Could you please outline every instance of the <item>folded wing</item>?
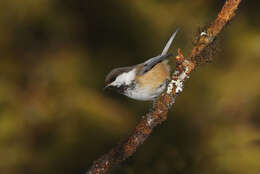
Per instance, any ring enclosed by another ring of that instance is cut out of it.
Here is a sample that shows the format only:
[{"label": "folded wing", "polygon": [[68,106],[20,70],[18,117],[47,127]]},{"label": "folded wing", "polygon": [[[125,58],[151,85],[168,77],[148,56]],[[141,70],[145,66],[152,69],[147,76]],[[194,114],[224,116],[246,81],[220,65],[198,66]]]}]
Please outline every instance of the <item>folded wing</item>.
[{"label": "folded wing", "polygon": [[161,54],[161,55],[151,58],[145,62],[144,61],[144,65],[143,67],[139,73],[140,75],[144,74],[154,67],[157,64],[161,62],[167,58],[173,55],[171,54],[167,54],[168,51],[178,31],[178,28],[172,35],[168,41]]}]

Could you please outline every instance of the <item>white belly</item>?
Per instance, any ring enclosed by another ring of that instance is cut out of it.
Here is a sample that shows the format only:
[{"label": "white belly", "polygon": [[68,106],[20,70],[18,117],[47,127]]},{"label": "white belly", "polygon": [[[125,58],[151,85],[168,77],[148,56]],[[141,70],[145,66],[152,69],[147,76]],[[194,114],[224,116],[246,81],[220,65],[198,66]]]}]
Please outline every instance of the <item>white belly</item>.
[{"label": "white belly", "polygon": [[127,90],[124,95],[128,96],[130,98],[137,100],[147,101],[152,100],[159,96],[164,90],[166,86],[166,83],[164,83],[164,84],[160,86],[156,89],[146,88],[140,88],[136,87],[133,89]]}]

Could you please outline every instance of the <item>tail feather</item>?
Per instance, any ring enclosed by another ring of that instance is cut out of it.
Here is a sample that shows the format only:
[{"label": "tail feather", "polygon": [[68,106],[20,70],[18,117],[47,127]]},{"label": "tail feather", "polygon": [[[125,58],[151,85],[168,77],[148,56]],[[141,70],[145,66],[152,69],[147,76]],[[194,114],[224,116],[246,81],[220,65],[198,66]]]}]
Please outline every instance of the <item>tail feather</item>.
[{"label": "tail feather", "polygon": [[177,29],[172,35],[168,41],[161,54],[162,55],[166,55],[171,45],[171,44],[175,37],[179,29]]},{"label": "tail feather", "polygon": [[156,65],[161,62],[168,61],[165,59],[169,57],[173,55],[171,54],[167,54],[168,51],[171,45],[171,44],[175,37],[178,31],[178,28],[172,35],[164,48],[161,54],[161,55],[151,58],[145,62],[144,63],[142,68],[139,73],[140,75],[144,74],[154,67]]}]

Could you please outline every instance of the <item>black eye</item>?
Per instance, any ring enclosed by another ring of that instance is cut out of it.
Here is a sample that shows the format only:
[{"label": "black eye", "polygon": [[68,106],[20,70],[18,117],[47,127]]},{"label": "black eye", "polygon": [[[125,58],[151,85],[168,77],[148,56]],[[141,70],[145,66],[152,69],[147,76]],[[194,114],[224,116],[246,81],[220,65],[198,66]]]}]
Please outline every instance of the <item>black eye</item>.
[{"label": "black eye", "polygon": [[116,80],[116,77],[114,77],[110,79],[109,83],[111,83]]},{"label": "black eye", "polygon": [[114,80],[115,82],[116,76],[108,76],[105,81],[106,86],[107,85],[113,82]]}]

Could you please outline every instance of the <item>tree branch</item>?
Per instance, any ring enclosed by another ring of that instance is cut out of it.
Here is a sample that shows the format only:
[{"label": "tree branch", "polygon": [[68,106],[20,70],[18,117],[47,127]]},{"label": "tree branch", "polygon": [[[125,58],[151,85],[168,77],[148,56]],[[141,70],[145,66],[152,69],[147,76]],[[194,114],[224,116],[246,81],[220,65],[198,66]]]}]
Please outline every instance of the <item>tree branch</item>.
[{"label": "tree branch", "polygon": [[169,85],[168,83],[167,91],[160,96],[154,105],[153,111],[147,114],[142,119],[135,129],[132,135],[124,142],[118,145],[95,161],[86,174],[102,174],[107,172],[111,168],[115,165],[120,163],[133,154],[136,150],[148,137],[152,132],[153,128],[157,126],[167,119],[167,114],[179,93],[181,93],[183,89],[183,85],[185,81],[189,78],[194,69],[204,61],[203,58],[206,59],[208,55],[203,55],[203,52],[210,48],[210,46],[226,24],[228,23],[235,14],[235,10],[236,10],[241,0],[227,0],[219,13],[217,17],[207,28],[202,31],[198,37],[197,41],[188,58],[184,57],[178,48],[178,54],[176,57],[176,66],[175,71],[172,76]]}]

